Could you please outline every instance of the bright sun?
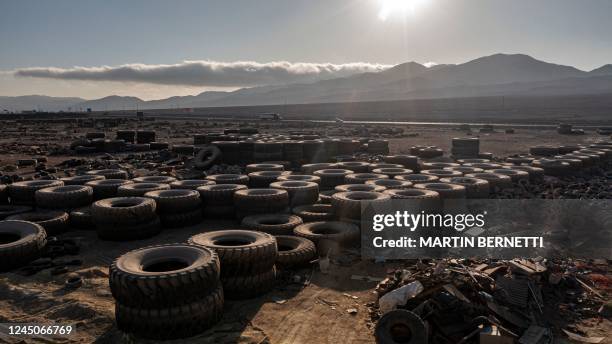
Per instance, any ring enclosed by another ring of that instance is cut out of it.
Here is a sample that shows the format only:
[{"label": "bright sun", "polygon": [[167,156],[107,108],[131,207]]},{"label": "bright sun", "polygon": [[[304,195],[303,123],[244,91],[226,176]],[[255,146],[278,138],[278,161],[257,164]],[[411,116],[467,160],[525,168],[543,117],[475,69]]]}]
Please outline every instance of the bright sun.
[{"label": "bright sun", "polygon": [[380,19],[384,21],[392,16],[396,16],[405,17],[406,15],[414,13],[419,5],[427,0],[379,0],[380,5],[380,9],[378,15]]}]

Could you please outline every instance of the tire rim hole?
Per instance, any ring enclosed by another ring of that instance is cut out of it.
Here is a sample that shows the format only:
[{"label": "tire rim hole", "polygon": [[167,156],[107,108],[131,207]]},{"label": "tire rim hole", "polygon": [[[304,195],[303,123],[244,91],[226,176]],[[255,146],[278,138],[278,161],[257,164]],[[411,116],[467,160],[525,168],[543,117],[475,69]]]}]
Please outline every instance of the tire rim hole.
[{"label": "tire rim hole", "polygon": [[411,341],[411,337],[412,337],[410,329],[407,325],[403,324],[396,324],[392,326],[391,325],[390,332],[391,336],[394,342],[397,343],[408,343]]},{"label": "tire rim hole", "polygon": [[294,249],[295,248],[285,245],[278,245],[278,251],[290,251]]},{"label": "tire rim hole", "polygon": [[13,233],[0,233],[0,244],[8,244],[19,240],[22,238],[18,235]]},{"label": "tire rim hole", "polygon": [[187,266],[191,265],[181,260],[164,260],[166,261],[161,261],[150,264],[143,266],[143,271],[148,272],[166,272],[179,270],[189,267]]},{"label": "tire rim hole", "polygon": [[223,246],[242,246],[251,244],[253,241],[247,239],[239,238],[228,238],[224,239],[219,239],[214,241],[215,246],[216,245]]}]

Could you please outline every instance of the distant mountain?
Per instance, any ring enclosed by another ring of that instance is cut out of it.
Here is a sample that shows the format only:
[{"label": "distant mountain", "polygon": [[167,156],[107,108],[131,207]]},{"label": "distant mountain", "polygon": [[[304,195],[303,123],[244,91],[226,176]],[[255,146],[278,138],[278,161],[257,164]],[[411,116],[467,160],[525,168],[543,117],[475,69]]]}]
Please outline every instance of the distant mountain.
[{"label": "distant mountain", "polygon": [[206,92],[193,96],[180,96],[157,100],[147,101],[134,97],[111,96],[95,100],[85,100],[78,98],[58,98],[39,96],[11,97],[0,97],[0,109],[17,110],[45,109],[50,111],[91,108],[95,111],[187,108],[217,106],[234,106],[367,101],[400,100],[427,98],[447,98],[504,95],[531,95],[535,96],[578,95],[612,93],[612,63],[588,72],[573,67],[544,62],[522,54],[496,54],[455,65],[437,65],[429,68],[415,62],[403,63],[383,71],[357,74],[346,77],[325,80],[309,83],[244,88],[231,92]]}]

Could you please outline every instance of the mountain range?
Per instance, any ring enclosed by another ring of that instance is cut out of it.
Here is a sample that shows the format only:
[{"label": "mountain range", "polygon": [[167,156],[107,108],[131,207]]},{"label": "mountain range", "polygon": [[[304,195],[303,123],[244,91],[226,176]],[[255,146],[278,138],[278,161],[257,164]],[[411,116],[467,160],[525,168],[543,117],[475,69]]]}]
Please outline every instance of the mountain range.
[{"label": "mountain range", "polygon": [[205,92],[192,96],[178,96],[157,100],[145,101],[136,97],[112,96],[91,100],[69,97],[28,96],[10,97],[0,97],[0,110],[18,111],[35,109],[47,111],[75,111],[90,108],[94,111],[189,108],[204,107],[347,102],[495,96],[549,96],[582,95],[612,93],[612,63],[587,72],[573,67],[544,62],[523,54],[495,54],[460,64],[427,67],[415,62],[407,62],[377,73],[365,73],[308,83],[251,87],[228,92]]}]

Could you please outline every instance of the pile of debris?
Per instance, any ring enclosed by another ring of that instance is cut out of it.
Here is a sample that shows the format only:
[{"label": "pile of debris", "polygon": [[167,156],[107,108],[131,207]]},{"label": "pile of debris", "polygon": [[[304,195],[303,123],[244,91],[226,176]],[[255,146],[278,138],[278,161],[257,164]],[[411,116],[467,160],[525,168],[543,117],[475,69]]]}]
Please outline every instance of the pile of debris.
[{"label": "pile of debris", "polygon": [[581,261],[577,260],[549,260],[541,259],[488,260],[478,261],[462,259],[450,259],[410,262],[404,267],[395,270],[375,288],[379,298],[377,304],[371,304],[370,314],[373,321],[377,322],[376,335],[378,342],[396,342],[417,343],[412,341],[402,341],[406,331],[424,337],[418,343],[512,343],[529,344],[552,343],[555,338],[568,337],[573,340],[588,343],[601,343],[604,337],[588,337],[577,324],[584,320],[603,321],[612,317],[612,307],[609,296],[612,285],[612,276],[608,260]]}]

